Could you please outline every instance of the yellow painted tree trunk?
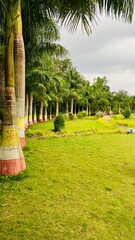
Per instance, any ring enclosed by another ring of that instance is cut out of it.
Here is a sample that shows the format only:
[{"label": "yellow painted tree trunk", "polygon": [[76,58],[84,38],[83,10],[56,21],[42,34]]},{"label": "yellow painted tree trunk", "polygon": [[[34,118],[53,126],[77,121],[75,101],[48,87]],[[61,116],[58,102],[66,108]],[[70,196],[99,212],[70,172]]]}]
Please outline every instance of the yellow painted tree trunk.
[{"label": "yellow painted tree trunk", "polygon": [[45,106],[44,111],[44,121],[48,121],[47,108],[47,106]]},{"label": "yellow painted tree trunk", "polygon": [[17,108],[17,115],[18,127],[20,142],[22,147],[26,146],[25,145],[25,58],[24,43],[22,33],[22,27],[21,8],[21,4],[20,0],[18,0],[16,6],[16,15],[17,17],[15,21],[14,28],[14,58],[15,68],[15,89]]},{"label": "yellow painted tree trunk", "polygon": [[15,94],[14,73],[14,49],[13,47],[14,43],[14,39],[13,28],[14,24],[13,22],[15,17],[14,2],[15,1],[10,0],[9,2],[9,6],[6,18],[6,37],[7,41],[6,46],[6,61],[5,82],[5,114],[4,118],[2,134],[2,138],[0,146],[0,175],[15,175],[19,173],[21,171],[25,169],[25,162],[19,139],[17,122],[16,103]]},{"label": "yellow painted tree trunk", "polygon": [[32,125],[33,124],[33,120],[32,115],[33,117],[33,94],[31,91],[30,96],[29,106],[29,110],[28,121],[29,125]]},{"label": "yellow painted tree trunk", "polygon": [[25,129],[27,129],[29,125],[28,120],[28,109],[29,103],[28,92],[26,95],[25,108]]},{"label": "yellow painted tree trunk", "polygon": [[37,123],[37,119],[36,106],[36,101],[34,104],[34,124]]},{"label": "yellow painted tree trunk", "polygon": [[38,121],[40,122],[43,122],[43,102],[41,100],[40,105],[39,117]]}]

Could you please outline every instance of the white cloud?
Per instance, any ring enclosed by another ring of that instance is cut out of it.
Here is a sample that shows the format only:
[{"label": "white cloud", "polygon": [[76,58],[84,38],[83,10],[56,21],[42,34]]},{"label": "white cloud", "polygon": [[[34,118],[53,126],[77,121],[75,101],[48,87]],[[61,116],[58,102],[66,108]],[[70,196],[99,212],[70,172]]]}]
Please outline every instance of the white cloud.
[{"label": "white cloud", "polygon": [[112,90],[117,90],[121,89],[126,90],[131,94],[135,94],[135,16],[132,23],[133,24],[124,23],[120,21],[109,18],[103,16],[98,24],[93,31],[93,34],[89,37],[82,33],[80,26],[77,32],[72,35],[67,33],[66,31],[62,31],[61,36],[61,43],[69,50],[71,59],[73,63],[77,68],[79,72],[85,76],[89,80],[96,78],[98,76],[106,76],[109,82],[108,83]]}]

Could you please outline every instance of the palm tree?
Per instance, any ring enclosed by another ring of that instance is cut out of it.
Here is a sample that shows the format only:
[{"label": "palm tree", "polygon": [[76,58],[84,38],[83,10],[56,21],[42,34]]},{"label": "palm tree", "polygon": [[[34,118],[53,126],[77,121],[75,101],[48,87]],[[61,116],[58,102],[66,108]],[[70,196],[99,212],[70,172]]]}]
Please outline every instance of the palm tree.
[{"label": "palm tree", "polygon": [[113,101],[116,102],[117,106],[118,104],[118,113],[121,114],[121,111],[122,105],[125,105],[126,100],[130,99],[128,97],[128,95],[127,91],[121,90],[117,91],[119,92],[114,92],[113,95]]},{"label": "palm tree", "polygon": [[19,0],[17,1],[16,2],[16,8],[17,8],[16,12],[17,16],[14,26],[14,58],[15,84],[16,103],[17,105],[17,115],[18,127],[20,142],[22,147],[26,146],[25,145],[25,130],[24,132],[25,126],[25,118],[24,120],[25,114],[25,58],[24,43],[22,33],[22,27],[21,8],[21,1]]},{"label": "palm tree", "polygon": [[14,38],[13,28],[14,24],[13,22],[14,20],[14,16],[17,16],[16,9],[14,4],[13,1],[9,1],[9,5],[6,17],[6,36],[7,40],[6,49],[6,59],[5,92],[5,112],[3,126],[3,132],[1,144],[0,149],[0,174],[3,175],[10,175],[17,174],[21,171],[25,169],[25,162],[24,158],[20,144],[19,139],[17,123],[16,106],[15,94],[14,69],[14,54],[13,50]]}]

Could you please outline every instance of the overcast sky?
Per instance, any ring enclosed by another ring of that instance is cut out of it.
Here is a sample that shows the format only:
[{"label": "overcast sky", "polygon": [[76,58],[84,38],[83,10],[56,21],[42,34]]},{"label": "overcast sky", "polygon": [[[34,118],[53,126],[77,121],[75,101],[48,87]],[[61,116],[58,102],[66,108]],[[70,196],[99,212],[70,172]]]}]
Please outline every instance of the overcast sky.
[{"label": "overcast sky", "polygon": [[135,13],[132,24],[122,22],[122,21],[103,16],[100,19],[97,26],[96,25],[93,29],[92,35],[88,37],[84,32],[83,34],[80,27],[77,32],[73,34],[69,34],[66,30],[61,30],[61,44],[69,50],[70,56],[69,56],[72,60],[73,64],[77,69],[86,79],[90,80],[91,84],[93,83],[93,79],[99,76],[101,77],[106,76],[110,87],[112,91],[117,91],[120,89],[128,91],[129,94],[135,95]]}]

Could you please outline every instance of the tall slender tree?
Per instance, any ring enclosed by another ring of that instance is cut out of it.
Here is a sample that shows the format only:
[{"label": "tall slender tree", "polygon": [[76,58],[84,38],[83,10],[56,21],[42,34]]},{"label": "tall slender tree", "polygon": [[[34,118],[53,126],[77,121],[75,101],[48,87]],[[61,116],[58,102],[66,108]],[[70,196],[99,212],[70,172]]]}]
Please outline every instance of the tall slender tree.
[{"label": "tall slender tree", "polygon": [[16,7],[13,1],[9,0],[9,5],[6,14],[6,63],[5,90],[5,112],[3,126],[2,139],[0,147],[0,174],[4,174],[9,175],[17,174],[21,171],[25,169],[25,162],[22,150],[20,144],[19,139],[17,122],[16,107],[15,91],[14,72],[14,47],[13,49],[14,41],[14,31],[13,33],[14,22],[17,16]]},{"label": "tall slender tree", "polygon": [[26,146],[25,145],[25,101],[25,58],[24,43],[22,33],[22,26],[21,7],[21,0],[17,0],[19,1],[16,1],[16,19],[14,25],[14,58],[15,82],[15,89],[17,108],[17,115],[18,127],[20,142],[22,147]]}]

